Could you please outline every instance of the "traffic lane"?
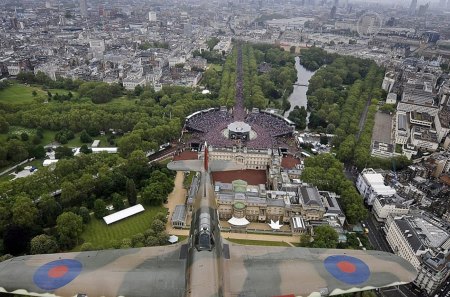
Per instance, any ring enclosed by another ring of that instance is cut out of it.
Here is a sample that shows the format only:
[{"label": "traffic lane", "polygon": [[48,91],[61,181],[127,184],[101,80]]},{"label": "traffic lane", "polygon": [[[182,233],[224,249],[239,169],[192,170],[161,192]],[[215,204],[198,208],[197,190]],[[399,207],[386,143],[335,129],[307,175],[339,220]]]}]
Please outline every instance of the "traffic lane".
[{"label": "traffic lane", "polygon": [[422,297],[423,295],[419,293],[419,295],[408,288],[411,285],[400,285],[402,286],[398,286],[399,290],[404,294],[409,297]]},{"label": "traffic lane", "polygon": [[446,297],[450,297],[450,281],[446,280],[448,281],[443,282],[443,284],[437,288],[435,292],[441,297],[443,296]]},{"label": "traffic lane", "polygon": [[405,293],[403,293],[396,288],[395,287],[391,287],[393,288],[381,289],[380,291],[382,295],[382,296],[389,297],[409,297],[403,294]]},{"label": "traffic lane", "polygon": [[363,221],[364,224],[369,231],[368,236],[370,242],[375,249],[385,251],[386,247],[379,233],[382,230],[377,229],[370,220]]},{"label": "traffic lane", "polygon": [[373,237],[373,238],[377,243],[377,247],[381,250],[385,251],[392,252],[392,251],[385,237],[385,235],[382,229],[381,228],[381,224],[380,224],[374,220],[376,219],[374,217],[371,213],[369,219],[365,221],[366,225],[368,226],[369,232],[369,237],[371,232]]}]

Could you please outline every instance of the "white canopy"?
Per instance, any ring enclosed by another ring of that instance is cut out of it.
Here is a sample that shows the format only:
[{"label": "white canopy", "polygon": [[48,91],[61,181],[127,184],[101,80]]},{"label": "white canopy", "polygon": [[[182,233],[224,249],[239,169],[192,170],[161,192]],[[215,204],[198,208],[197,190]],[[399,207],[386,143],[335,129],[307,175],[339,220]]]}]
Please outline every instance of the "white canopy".
[{"label": "white canopy", "polygon": [[271,222],[272,223],[267,224],[274,230],[279,230],[283,225],[279,223],[279,221],[278,219],[275,223],[272,219]]},{"label": "white canopy", "polygon": [[238,218],[232,217],[232,218],[228,220],[228,223],[235,226],[245,226],[251,223],[244,217],[242,218]]},{"label": "white canopy", "polygon": [[107,225],[118,221],[136,214],[141,212],[145,210],[141,204],[137,204],[137,205],[130,207],[112,214],[107,216],[103,217],[104,220]]},{"label": "white canopy", "polygon": [[169,242],[173,244],[174,243],[178,242],[178,237],[174,235],[170,235],[169,239],[168,240]]}]

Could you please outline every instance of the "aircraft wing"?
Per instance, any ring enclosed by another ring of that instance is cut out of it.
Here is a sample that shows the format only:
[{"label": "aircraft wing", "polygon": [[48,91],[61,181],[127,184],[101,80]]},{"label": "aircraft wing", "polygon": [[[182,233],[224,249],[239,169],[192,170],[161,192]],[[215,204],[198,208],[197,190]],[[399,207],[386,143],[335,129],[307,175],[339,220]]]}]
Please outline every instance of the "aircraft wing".
[{"label": "aircraft wing", "polygon": [[281,296],[326,296],[371,289],[408,283],[414,280],[417,273],[414,267],[407,261],[402,258],[386,252],[374,251],[323,249],[293,248],[253,246],[237,245],[229,242],[229,259],[225,260],[224,289],[232,296],[264,297]]},{"label": "aircraft wing", "polygon": [[211,172],[217,172],[228,171],[241,170],[245,169],[245,165],[234,161],[220,160],[210,160],[209,163],[209,167]]},{"label": "aircraft wing", "polygon": [[[167,164],[168,169],[178,171],[202,171],[204,167],[204,160],[182,160],[178,161],[173,161]],[[234,161],[220,160],[209,160],[208,165],[210,172],[223,171],[241,170],[245,169],[245,165]]]},{"label": "aircraft wing", "polygon": [[181,252],[181,245],[169,246],[151,247],[131,249],[109,250],[86,252],[26,256],[14,258],[0,263],[0,292],[10,292],[21,295],[40,296],[87,296],[91,297],[102,296],[168,296],[183,297],[185,285],[185,260]]},{"label": "aircraft wing", "polygon": [[168,169],[176,171],[202,171],[203,165],[204,160],[182,160],[178,161],[173,161],[167,164]]}]

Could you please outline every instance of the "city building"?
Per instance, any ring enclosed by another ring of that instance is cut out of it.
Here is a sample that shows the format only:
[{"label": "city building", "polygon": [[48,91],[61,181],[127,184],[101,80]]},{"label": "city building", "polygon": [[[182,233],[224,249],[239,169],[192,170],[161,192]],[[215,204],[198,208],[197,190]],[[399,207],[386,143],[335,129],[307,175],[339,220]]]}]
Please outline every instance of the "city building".
[{"label": "city building", "polygon": [[237,147],[229,148],[215,148],[210,145],[209,151],[209,155],[212,160],[233,160],[239,163],[244,164],[246,169],[266,170],[270,166],[274,164],[281,164],[281,160],[282,156],[277,150],[268,149],[262,150],[254,149],[250,149],[246,147],[241,148]]},{"label": "city building", "polygon": [[359,175],[356,182],[356,186],[358,190],[363,197],[365,203],[369,205],[373,205],[374,201],[377,197],[393,197],[396,193],[395,189],[389,186],[385,185],[384,178],[382,174],[378,173],[372,168],[365,168]]},{"label": "city building", "polygon": [[430,295],[449,275],[449,261],[450,236],[444,223],[435,218],[422,215],[420,216],[399,217],[389,216],[386,225],[387,233],[386,238],[394,253],[409,261],[419,272],[417,277],[414,283]]},{"label": "city building", "polygon": [[79,0],[79,4],[81,16],[84,18],[86,18],[88,16],[87,7],[87,0]]},{"label": "city building", "polygon": [[157,21],[157,17],[156,12],[152,11],[151,10],[148,14],[148,18],[149,22],[155,22]]},{"label": "city building", "polygon": [[181,228],[185,227],[187,214],[185,205],[176,205],[176,206],[172,215],[171,220],[171,224],[172,228]]},{"label": "city building", "polygon": [[382,221],[386,220],[388,216],[400,216],[408,214],[409,210],[409,206],[406,204],[397,201],[396,199],[390,198],[377,197],[374,201],[373,206],[373,211],[377,220]]}]

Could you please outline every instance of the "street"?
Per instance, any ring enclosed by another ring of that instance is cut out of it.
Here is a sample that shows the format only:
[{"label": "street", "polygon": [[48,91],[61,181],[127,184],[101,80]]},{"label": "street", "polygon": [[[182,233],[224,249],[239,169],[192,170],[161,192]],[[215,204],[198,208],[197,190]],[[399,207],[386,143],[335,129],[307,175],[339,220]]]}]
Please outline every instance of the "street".
[{"label": "street", "polygon": [[450,281],[445,281],[441,286],[436,289],[436,294],[432,296],[434,297],[450,297]]}]

